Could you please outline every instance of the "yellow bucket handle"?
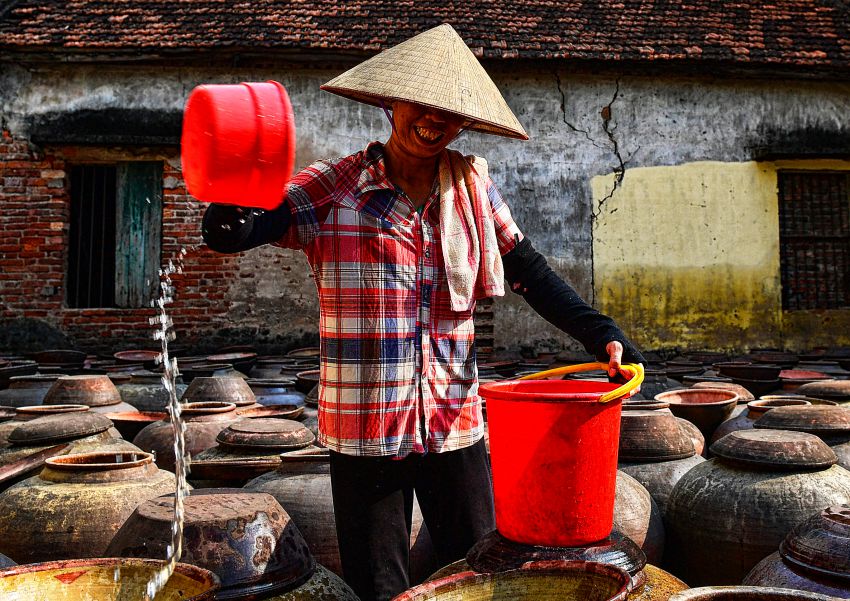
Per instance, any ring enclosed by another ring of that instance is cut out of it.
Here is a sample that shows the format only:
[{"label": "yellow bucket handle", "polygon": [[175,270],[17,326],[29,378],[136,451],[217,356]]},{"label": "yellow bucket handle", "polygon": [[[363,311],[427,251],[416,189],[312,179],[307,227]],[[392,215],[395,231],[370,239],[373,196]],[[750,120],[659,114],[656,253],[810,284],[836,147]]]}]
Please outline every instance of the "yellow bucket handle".
[{"label": "yellow bucket handle", "polygon": [[[600,403],[605,403],[628,395],[642,383],[644,379],[644,369],[642,364],[622,364],[620,369],[631,374],[631,378],[623,385],[613,390],[602,395],[599,400]],[[519,378],[521,380],[541,379],[553,376],[589,371],[600,370],[608,371],[608,363],[594,362],[566,366],[527,375]]]}]

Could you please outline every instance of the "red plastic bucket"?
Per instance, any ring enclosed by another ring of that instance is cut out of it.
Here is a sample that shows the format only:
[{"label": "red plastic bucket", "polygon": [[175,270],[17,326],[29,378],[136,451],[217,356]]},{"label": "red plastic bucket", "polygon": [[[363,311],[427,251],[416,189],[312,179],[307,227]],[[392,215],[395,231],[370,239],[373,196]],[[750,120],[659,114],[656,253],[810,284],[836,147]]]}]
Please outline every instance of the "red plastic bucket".
[{"label": "red plastic bucket", "polygon": [[618,388],[618,384],[578,380],[529,380],[482,383],[479,393],[486,400],[494,489],[497,529],[505,537],[519,543],[550,546],[579,546],[605,539],[612,532],[621,408],[622,399],[599,403],[600,395]]},{"label": "red plastic bucket", "polygon": [[277,207],[283,199],[285,186],[291,177],[295,159],[295,131],[293,111],[287,94],[281,83],[270,81],[229,85],[202,85],[195,88],[188,98],[184,112],[181,145],[183,176],[190,194],[201,201],[271,209]]}]

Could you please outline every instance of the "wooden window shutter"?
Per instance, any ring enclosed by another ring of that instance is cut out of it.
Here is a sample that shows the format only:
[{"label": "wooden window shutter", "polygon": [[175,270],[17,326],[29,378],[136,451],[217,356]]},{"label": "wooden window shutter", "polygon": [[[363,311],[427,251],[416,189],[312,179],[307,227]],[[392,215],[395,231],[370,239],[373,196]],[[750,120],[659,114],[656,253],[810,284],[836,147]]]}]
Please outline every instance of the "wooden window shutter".
[{"label": "wooden window shutter", "polygon": [[115,290],[115,306],[120,307],[144,307],[149,306],[159,284],[158,272],[160,265],[162,238],[162,184],[163,170],[161,162],[127,162],[117,164],[116,209]]}]

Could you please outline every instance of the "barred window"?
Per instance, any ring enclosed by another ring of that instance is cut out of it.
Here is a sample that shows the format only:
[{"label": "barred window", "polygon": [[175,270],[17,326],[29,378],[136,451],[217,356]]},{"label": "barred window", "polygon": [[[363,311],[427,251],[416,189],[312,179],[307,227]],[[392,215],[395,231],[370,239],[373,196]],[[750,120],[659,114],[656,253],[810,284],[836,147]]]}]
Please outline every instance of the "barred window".
[{"label": "barred window", "polygon": [[162,216],[162,164],[158,162],[126,162],[128,163],[77,165],[70,168],[70,225],[66,288],[66,303],[72,308],[147,307],[154,296],[159,281],[157,273],[160,263]]},{"label": "barred window", "polygon": [[837,309],[850,307],[850,173],[840,172],[792,171],[779,171],[779,190],[780,254],[783,310]]}]

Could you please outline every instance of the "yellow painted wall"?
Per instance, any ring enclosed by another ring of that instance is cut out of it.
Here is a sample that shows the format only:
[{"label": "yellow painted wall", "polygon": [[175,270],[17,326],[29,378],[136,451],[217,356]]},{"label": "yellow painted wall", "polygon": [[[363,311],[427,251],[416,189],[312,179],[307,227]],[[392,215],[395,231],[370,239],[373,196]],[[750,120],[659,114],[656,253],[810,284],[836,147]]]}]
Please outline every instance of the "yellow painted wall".
[{"label": "yellow painted wall", "polygon": [[600,200],[612,192],[614,174],[593,178],[591,183],[597,216],[593,225],[594,290],[599,308],[613,317],[645,348],[744,349],[762,347],[806,348],[850,344],[850,311],[784,312],[781,308],[777,174],[778,169],[850,170],[849,161],[824,160],[728,163],[700,162],[671,166],[628,169],[620,187],[598,209]]}]

